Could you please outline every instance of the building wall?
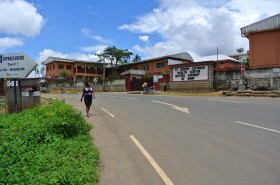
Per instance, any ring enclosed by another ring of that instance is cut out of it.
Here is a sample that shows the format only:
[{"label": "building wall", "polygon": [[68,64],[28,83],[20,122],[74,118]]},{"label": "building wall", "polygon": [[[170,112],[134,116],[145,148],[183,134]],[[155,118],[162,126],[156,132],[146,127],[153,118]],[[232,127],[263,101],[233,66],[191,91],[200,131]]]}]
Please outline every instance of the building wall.
[{"label": "building wall", "polygon": [[235,62],[227,61],[222,62],[221,60],[221,62],[217,62],[216,65],[216,71],[226,71],[233,70],[237,70],[239,66],[239,63]]},{"label": "building wall", "polygon": [[[74,76],[74,65],[72,63],[62,62],[52,62],[46,65],[46,75],[47,77],[52,76],[59,76],[62,71],[67,71],[69,75]],[[63,65],[64,66],[63,69],[59,69],[59,65]],[[67,65],[71,66],[71,69],[70,70],[66,68]]]},{"label": "building wall", "polygon": [[[96,64],[78,63],[62,62],[58,62],[54,61],[46,65],[46,76],[49,77],[56,77],[60,76],[61,72],[64,71],[68,72],[69,76],[76,77],[95,77],[100,76],[100,78],[103,74],[102,67],[103,64]],[[63,69],[58,68],[60,67],[58,66],[63,65]],[[77,67],[79,66],[83,68],[81,68]]]},{"label": "building wall", "polygon": [[264,32],[250,33],[249,37],[250,53],[250,69],[263,68],[280,67],[280,30],[278,29],[279,30],[268,31]]},{"label": "building wall", "polygon": [[[130,69],[145,70],[145,73],[148,74],[153,74],[155,71],[160,72],[168,72],[169,70],[168,64],[166,59],[164,58],[162,59],[147,62],[137,63],[133,64],[133,63],[130,65]],[[144,66],[148,66],[148,70],[146,67]],[[158,64],[158,68],[157,66]]]}]

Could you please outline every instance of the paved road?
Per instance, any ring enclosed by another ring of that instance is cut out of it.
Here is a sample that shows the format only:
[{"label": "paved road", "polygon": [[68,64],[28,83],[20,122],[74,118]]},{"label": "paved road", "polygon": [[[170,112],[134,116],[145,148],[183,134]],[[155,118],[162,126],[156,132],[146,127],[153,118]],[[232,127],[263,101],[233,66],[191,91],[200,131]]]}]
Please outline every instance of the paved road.
[{"label": "paved road", "polygon": [[[280,185],[280,99],[258,98],[232,98],[210,97],[175,97],[144,95],[112,94],[97,94],[91,117],[87,118],[95,127],[94,131],[95,142],[100,149],[104,167],[100,184],[146,184],[210,185]],[[83,108],[82,104],[78,103],[80,95],[59,95],[78,108]]]}]

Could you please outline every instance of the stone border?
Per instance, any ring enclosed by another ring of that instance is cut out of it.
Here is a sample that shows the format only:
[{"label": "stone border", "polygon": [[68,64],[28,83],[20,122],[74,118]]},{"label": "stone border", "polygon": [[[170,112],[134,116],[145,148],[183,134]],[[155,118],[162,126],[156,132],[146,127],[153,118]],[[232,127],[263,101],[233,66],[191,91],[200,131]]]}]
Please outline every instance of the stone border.
[{"label": "stone border", "polygon": [[238,96],[255,97],[271,97],[276,98],[280,97],[280,91],[223,91],[222,94],[222,96]]}]

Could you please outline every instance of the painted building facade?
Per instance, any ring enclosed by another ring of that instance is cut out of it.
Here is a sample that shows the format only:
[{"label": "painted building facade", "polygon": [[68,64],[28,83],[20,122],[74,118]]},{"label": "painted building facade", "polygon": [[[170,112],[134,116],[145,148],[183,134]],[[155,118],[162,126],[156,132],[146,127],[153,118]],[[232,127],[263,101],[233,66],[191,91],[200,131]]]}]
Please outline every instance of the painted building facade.
[{"label": "painted building facade", "polygon": [[255,23],[249,25],[242,28],[241,29],[242,36],[247,37],[249,40],[250,69],[271,68],[280,68],[280,14],[278,14],[273,16]]},{"label": "painted building facade", "polygon": [[280,89],[280,14],[275,15],[260,21],[241,28],[241,32],[242,36],[249,38],[249,50],[250,70],[246,71],[245,75],[251,85],[265,85],[272,89]]},{"label": "painted building facade", "polygon": [[74,60],[62,58],[53,57],[49,57],[44,63],[46,67],[46,77],[50,79],[55,79],[59,78],[62,72],[67,72],[68,76],[74,80],[74,81],[87,79],[93,81],[94,78],[102,78],[103,74],[103,64],[101,63],[89,61]]}]

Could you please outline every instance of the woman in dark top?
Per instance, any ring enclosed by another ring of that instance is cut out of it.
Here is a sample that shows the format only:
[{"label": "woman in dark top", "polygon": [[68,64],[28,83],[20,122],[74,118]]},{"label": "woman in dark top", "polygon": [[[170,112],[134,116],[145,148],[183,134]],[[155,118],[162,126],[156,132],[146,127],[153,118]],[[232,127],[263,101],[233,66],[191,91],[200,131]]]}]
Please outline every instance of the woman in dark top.
[{"label": "woman in dark top", "polygon": [[95,100],[95,96],[93,90],[93,89],[88,81],[87,83],[86,81],[85,86],[83,89],[83,93],[81,99],[81,103],[84,97],[85,106],[86,104],[86,109],[87,117],[89,117],[89,113],[90,107],[92,103],[92,96]]}]

